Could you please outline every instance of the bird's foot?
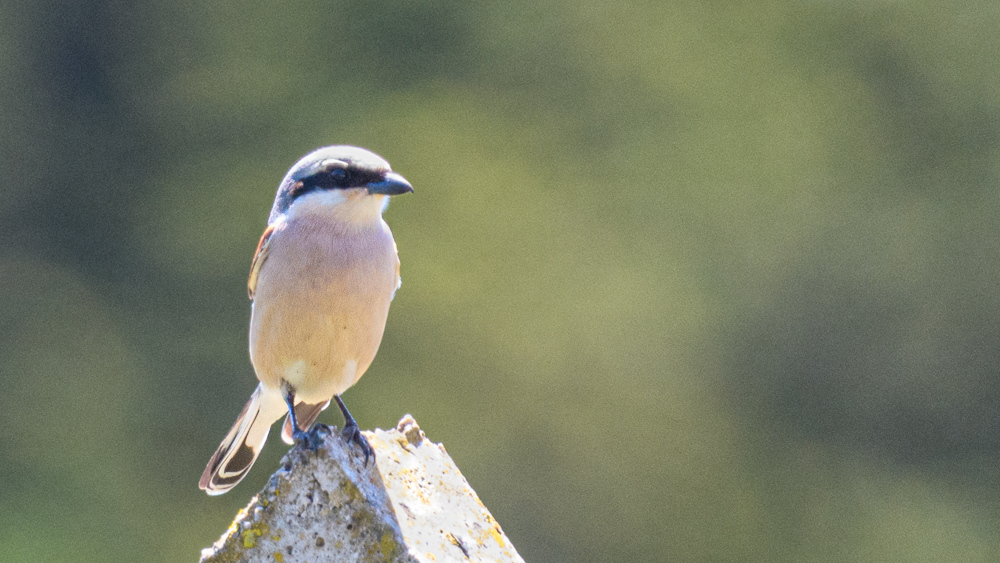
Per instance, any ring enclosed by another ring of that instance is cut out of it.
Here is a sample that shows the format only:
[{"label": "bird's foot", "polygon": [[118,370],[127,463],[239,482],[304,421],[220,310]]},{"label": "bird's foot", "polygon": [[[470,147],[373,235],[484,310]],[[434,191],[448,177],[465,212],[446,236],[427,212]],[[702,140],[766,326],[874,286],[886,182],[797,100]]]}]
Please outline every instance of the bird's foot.
[{"label": "bird's foot", "polygon": [[297,428],[293,432],[293,438],[297,443],[301,443],[303,447],[312,451],[316,452],[323,440],[323,434],[330,434],[330,428],[326,425],[321,423],[317,423],[308,431],[303,431]]},{"label": "bird's foot", "polygon": [[373,460],[375,457],[375,452],[367,440],[361,432],[359,426],[355,423],[347,423],[341,432],[342,438],[347,442],[349,446],[356,444],[360,447],[365,456],[364,466],[366,467],[370,456]]}]

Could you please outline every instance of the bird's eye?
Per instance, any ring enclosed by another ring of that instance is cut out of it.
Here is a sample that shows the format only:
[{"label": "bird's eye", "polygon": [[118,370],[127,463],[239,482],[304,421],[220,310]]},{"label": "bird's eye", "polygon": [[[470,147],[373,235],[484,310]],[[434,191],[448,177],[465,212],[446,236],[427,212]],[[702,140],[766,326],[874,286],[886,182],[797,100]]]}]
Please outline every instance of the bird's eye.
[{"label": "bird's eye", "polygon": [[347,184],[350,178],[350,173],[346,169],[342,168],[335,168],[329,171],[329,175],[330,179],[337,185],[343,186]]}]

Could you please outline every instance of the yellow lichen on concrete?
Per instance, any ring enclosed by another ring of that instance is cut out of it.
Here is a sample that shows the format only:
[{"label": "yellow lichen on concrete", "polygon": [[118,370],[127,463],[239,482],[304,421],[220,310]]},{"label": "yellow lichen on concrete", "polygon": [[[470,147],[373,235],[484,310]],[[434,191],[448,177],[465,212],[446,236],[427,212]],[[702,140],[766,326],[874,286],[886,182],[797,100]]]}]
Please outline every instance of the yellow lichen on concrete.
[{"label": "yellow lichen on concrete", "polygon": [[504,536],[499,524],[490,514],[486,514],[485,520],[486,518],[487,523],[491,524],[489,531],[500,547],[506,547],[503,538]]},{"label": "yellow lichen on concrete", "polygon": [[411,446],[411,442],[405,437],[401,437],[396,440],[396,443],[400,445],[401,448],[408,452],[412,452],[413,450]]},{"label": "yellow lichen on concrete", "polygon": [[375,463],[364,464],[355,451],[334,433],[325,439],[318,451],[293,447],[262,492],[240,514],[227,533],[213,549],[203,551],[203,561],[217,563],[254,562],[301,563],[332,560],[410,563],[469,560],[491,563],[524,563],[442,446],[429,441],[414,420],[407,415],[394,430],[364,433],[377,455]]},{"label": "yellow lichen on concrete", "polygon": [[383,533],[380,542],[380,549],[385,558],[390,560],[395,558],[398,550],[398,546],[393,533],[387,531]]},{"label": "yellow lichen on concrete", "polygon": [[[233,520],[230,524],[227,530],[225,535],[232,535],[238,532],[239,527],[239,523],[248,516],[249,506],[247,506],[239,510]],[[257,497],[255,496],[251,501],[251,506]]]},{"label": "yellow lichen on concrete", "polygon": [[269,533],[269,525],[265,522],[261,521],[244,530],[241,534],[243,545],[246,548],[252,548],[256,546],[257,538],[265,536]]},{"label": "yellow lichen on concrete", "polygon": [[346,479],[345,479],[340,482],[340,490],[345,493],[351,502],[358,502],[363,500],[363,496],[361,492],[355,484]]}]

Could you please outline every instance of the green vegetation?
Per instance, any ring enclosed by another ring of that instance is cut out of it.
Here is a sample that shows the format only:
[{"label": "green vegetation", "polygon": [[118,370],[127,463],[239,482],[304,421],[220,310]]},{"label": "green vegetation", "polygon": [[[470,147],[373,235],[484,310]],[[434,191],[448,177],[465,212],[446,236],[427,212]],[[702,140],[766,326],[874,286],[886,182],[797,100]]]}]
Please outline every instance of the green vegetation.
[{"label": "green vegetation", "polygon": [[[339,0],[332,2],[0,2],[0,301],[0,561],[191,561],[222,532],[287,451],[275,435],[244,484],[220,499],[197,490],[197,477],[256,383],[247,356],[246,276],[278,182],[298,157],[323,144],[358,144],[380,153],[413,183],[417,193],[397,199],[386,213],[398,241],[403,274],[379,357],[346,399],[362,427],[389,427],[410,411],[433,441],[442,441],[520,552],[528,561],[991,561],[1000,548],[1000,190],[1000,14],[994,2],[494,2]],[[334,408],[320,420],[340,424]]]}]

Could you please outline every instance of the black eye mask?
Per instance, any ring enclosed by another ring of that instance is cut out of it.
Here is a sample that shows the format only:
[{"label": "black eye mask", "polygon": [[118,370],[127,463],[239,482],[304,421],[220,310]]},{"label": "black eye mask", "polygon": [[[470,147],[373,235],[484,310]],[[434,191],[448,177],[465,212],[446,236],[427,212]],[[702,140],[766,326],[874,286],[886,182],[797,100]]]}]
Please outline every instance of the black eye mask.
[{"label": "black eye mask", "polygon": [[320,171],[300,179],[292,188],[291,195],[293,199],[307,193],[320,189],[326,190],[333,189],[343,189],[364,187],[370,184],[381,181],[385,175],[381,173],[354,168],[335,167],[329,170]]}]

